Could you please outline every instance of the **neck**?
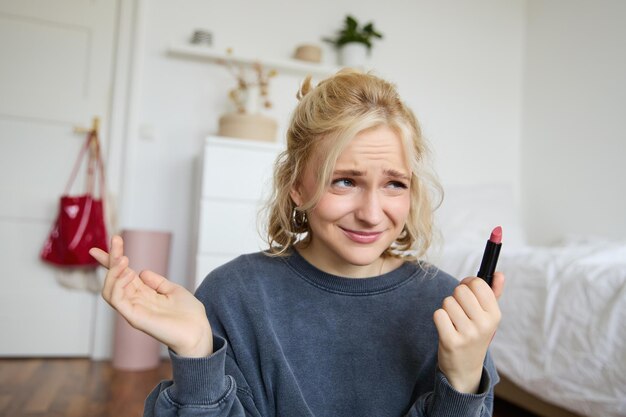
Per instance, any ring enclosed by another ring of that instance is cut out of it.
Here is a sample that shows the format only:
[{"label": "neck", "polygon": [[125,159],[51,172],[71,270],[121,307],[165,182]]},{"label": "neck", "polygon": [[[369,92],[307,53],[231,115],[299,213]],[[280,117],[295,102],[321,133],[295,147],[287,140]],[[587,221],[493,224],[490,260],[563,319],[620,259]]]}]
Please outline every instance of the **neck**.
[{"label": "neck", "polygon": [[313,249],[311,242],[308,246],[297,245],[296,248],[302,257],[308,262],[320,270],[329,274],[349,278],[360,279],[378,276],[391,271],[403,263],[400,259],[381,256],[369,265],[356,265],[345,262],[341,263],[334,263],[330,260],[334,258],[333,254],[325,254],[328,256],[321,256]]}]

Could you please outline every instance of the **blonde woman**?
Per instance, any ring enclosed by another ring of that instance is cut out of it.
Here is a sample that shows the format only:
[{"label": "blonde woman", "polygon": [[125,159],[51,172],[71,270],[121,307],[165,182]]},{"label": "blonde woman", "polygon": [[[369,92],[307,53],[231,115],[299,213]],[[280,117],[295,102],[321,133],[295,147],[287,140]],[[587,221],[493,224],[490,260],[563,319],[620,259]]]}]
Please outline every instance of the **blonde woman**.
[{"label": "blonde woman", "polygon": [[287,150],[276,160],[274,193],[268,205],[268,251],[243,255],[210,273],[194,295],[151,271],[135,272],[129,268],[120,236],[113,237],[110,255],[94,248],[92,255],[108,269],[102,296],[134,326],[169,346],[174,380],[160,383],[146,400],[145,416],[455,416],[491,416],[497,374],[487,349],[501,317],[497,301],[504,285],[504,275],[496,273],[492,289],[476,276],[459,281],[419,259],[431,242],[433,201],[438,186],[428,171],[428,153],[416,119],[399,97],[393,85],[373,75],[343,70],[313,88],[307,78],[298,94],[299,101],[287,134]]}]

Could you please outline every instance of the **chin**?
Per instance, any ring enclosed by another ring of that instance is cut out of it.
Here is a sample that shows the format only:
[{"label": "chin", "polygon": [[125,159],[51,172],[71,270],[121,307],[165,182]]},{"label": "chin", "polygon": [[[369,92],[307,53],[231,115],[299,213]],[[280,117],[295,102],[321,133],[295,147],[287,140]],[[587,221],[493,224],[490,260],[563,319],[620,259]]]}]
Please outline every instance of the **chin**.
[{"label": "chin", "polygon": [[[368,248],[366,249],[362,248],[360,249],[356,249],[347,254],[344,258],[347,262],[353,265],[358,266],[368,266],[376,262],[381,256],[384,252],[384,250],[379,250],[372,248]],[[355,253],[355,252],[364,251],[361,253]]]}]

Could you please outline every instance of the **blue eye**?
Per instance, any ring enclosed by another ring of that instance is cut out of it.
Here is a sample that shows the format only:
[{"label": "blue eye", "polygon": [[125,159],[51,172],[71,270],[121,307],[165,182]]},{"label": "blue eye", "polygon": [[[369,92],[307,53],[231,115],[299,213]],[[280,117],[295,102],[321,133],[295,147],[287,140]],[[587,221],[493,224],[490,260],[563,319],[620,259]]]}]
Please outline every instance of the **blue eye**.
[{"label": "blue eye", "polygon": [[341,178],[332,181],[331,185],[336,187],[345,188],[351,187],[355,185],[353,181],[347,178]]}]

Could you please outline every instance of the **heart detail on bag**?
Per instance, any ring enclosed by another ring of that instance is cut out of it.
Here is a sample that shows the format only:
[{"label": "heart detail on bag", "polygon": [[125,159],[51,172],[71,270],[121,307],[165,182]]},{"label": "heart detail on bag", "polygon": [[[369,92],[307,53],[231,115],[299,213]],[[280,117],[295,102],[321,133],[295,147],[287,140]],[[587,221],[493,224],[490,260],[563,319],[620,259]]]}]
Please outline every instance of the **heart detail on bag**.
[{"label": "heart detail on bag", "polygon": [[77,205],[71,205],[73,206],[64,207],[64,210],[68,217],[73,219],[76,218],[77,215],[79,211],[79,206]]}]

